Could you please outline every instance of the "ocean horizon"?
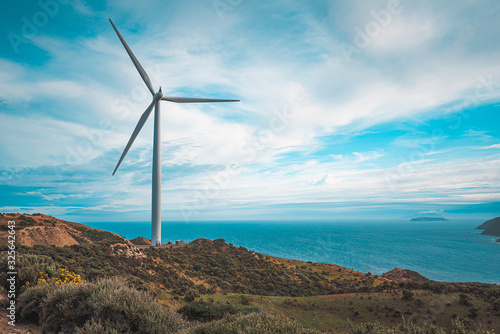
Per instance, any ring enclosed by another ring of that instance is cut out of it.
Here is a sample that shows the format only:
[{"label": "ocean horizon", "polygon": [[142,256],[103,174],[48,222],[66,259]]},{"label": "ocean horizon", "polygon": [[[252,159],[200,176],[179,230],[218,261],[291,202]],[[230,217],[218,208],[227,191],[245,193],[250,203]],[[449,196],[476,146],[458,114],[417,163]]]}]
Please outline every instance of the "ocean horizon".
[{"label": "ocean horizon", "polygon": [[[496,242],[497,237],[481,235],[482,230],[474,229],[483,222],[479,220],[464,220],[421,222],[413,222],[400,220],[388,221],[376,221],[359,220],[355,221],[206,221],[189,222],[169,221],[162,222],[162,243],[178,240],[189,242],[199,238],[214,239],[221,238],[236,246],[242,246],[263,254],[291,259],[335,264],[363,272],[379,275],[397,267],[416,271],[430,279],[439,281],[478,282],[500,284],[500,243]],[[85,224],[91,227],[113,232],[130,239],[140,236],[150,238],[150,222],[90,222]]]}]

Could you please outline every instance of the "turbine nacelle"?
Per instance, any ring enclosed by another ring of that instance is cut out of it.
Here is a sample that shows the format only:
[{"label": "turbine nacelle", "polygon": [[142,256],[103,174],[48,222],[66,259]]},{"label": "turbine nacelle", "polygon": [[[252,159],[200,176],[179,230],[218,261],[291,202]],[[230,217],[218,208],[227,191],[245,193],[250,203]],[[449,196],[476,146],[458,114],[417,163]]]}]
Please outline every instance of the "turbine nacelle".
[{"label": "turbine nacelle", "polygon": [[154,100],[157,101],[161,100],[161,99],[163,96],[162,90],[160,86],[159,90],[153,97]]}]

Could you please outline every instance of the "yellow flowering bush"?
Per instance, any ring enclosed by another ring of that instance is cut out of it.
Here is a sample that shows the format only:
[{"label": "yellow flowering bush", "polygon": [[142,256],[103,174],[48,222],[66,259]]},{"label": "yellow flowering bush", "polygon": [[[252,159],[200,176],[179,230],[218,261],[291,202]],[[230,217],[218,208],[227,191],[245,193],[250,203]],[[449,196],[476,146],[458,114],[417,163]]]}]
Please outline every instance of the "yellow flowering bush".
[{"label": "yellow flowering bush", "polygon": [[[60,285],[63,284],[79,284],[86,281],[82,279],[80,275],[70,271],[64,268],[60,268],[59,277],[49,277],[45,272],[39,272],[39,277],[37,281],[37,285],[47,283],[52,283]],[[25,285],[29,285],[28,281]]]}]

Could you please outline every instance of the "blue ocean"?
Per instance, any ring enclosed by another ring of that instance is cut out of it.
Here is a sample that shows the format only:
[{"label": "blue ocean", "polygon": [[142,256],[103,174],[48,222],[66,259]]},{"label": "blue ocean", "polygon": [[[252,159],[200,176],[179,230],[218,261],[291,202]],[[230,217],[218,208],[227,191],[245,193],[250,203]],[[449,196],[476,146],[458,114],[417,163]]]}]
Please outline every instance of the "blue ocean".
[{"label": "blue ocean", "polygon": [[[378,275],[397,267],[416,271],[428,278],[440,281],[470,281],[500,284],[500,242],[495,242],[495,237],[481,235],[479,230],[475,229],[482,221],[462,221],[428,222],[393,221],[376,222],[362,221],[280,222],[276,221],[192,222],[162,222],[162,243],[178,240],[187,242],[200,238],[214,239],[223,238],[227,242],[266,254],[286,258],[335,264],[360,271]],[[85,225],[117,233],[129,239],[139,236],[150,238],[150,222],[92,222]]]}]

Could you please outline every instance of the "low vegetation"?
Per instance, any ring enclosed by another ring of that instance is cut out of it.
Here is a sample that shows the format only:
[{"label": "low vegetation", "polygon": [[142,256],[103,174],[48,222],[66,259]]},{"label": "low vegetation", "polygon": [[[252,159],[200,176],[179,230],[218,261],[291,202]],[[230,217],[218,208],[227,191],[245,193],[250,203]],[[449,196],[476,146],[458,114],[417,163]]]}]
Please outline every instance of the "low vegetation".
[{"label": "low vegetation", "polygon": [[182,314],[185,318],[191,321],[195,320],[202,322],[208,322],[221,319],[225,316],[231,314],[237,314],[238,310],[232,303],[228,302],[220,303],[216,303],[208,301],[198,300],[200,301],[195,301],[188,304],[179,309],[178,313]]},{"label": "low vegetation", "polygon": [[177,333],[181,330],[189,327],[189,323],[174,311],[160,305],[150,293],[136,290],[117,280],[104,279],[91,283],[57,285],[53,284],[42,284],[28,288],[21,294],[17,311],[20,317],[25,321],[39,324],[45,333],[103,333],[107,332],[112,333]]},{"label": "low vegetation", "polygon": [[[410,280],[396,282],[332,265],[274,258],[233,246],[220,239],[215,241],[201,240],[188,246],[170,249],[149,248],[139,252],[131,252],[127,245],[113,245],[107,242],[60,247],[50,246],[19,247],[18,252],[19,279],[18,284],[21,295],[20,317],[29,323],[38,323],[48,333],[68,332],[85,333],[123,333],[116,326],[137,326],[132,322],[140,316],[129,312],[143,312],[155,314],[150,305],[174,313],[171,319],[181,319],[186,333],[216,333],[225,326],[236,328],[256,315],[250,315],[257,312],[264,323],[275,321],[281,327],[285,317],[292,327],[301,324],[298,333],[307,332],[306,328],[324,331],[332,330],[337,332],[360,331],[365,327],[355,327],[363,322],[368,326],[377,326],[377,333],[396,333],[394,328],[403,317],[413,326],[422,327],[422,333],[434,326],[451,334],[455,322],[481,323],[488,329],[500,330],[500,287],[492,284],[424,281],[415,282]],[[125,314],[129,322],[110,323],[116,316],[106,317],[113,312]],[[50,316],[62,312],[69,316],[55,319]],[[120,283],[110,283],[109,277],[120,278]],[[3,283],[6,270],[2,267],[0,278]],[[98,304],[107,295],[108,304]],[[467,327],[463,333],[478,333]],[[126,297],[122,294],[136,294],[141,297]],[[130,301],[126,303],[116,302],[117,298]],[[105,284],[112,285],[113,289],[103,288]],[[141,304],[137,301],[141,299],[149,301]],[[349,328],[349,319],[354,324]],[[2,259],[0,265],[8,263]],[[254,280],[260,283],[249,284]],[[279,275],[288,276],[280,279]]]},{"label": "low vegetation", "polygon": [[251,314],[235,316],[234,315],[228,316],[221,320],[211,322],[197,326],[186,332],[192,334],[204,334],[208,333],[213,334],[228,334],[251,333],[260,333],[264,334],[269,333],[281,334],[319,334],[320,332],[316,330],[304,328],[298,321],[286,318],[278,315],[274,315],[266,313],[249,313]]},{"label": "low vegetation", "polygon": [[[102,242],[61,247],[37,245],[33,247],[19,246],[19,253],[27,259],[23,265],[23,275],[19,277],[20,287],[36,279],[39,272],[43,271],[50,277],[55,277],[60,267],[81,275],[83,279],[90,281],[100,278],[120,276],[125,278],[138,289],[151,291],[155,293],[164,290],[175,296],[184,297],[196,290],[197,294],[225,293],[235,293],[277,296],[307,296],[356,292],[381,291],[395,285],[389,281],[378,282],[376,276],[355,272],[345,268],[303,263],[299,265],[291,265],[273,258],[225,243],[223,239],[211,240],[200,240],[187,247],[167,249],[148,248],[140,252],[132,254],[128,245],[121,244],[113,246],[108,242]],[[3,261],[0,266],[4,266],[7,262]]]},{"label": "low vegetation", "polygon": [[[242,303],[238,305],[228,300],[224,302],[206,301],[199,300],[188,304],[176,312],[159,304],[152,294],[129,287],[126,283],[116,279],[100,279],[93,283],[66,284],[42,283],[25,289],[18,301],[18,316],[23,322],[37,324],[41,327],[42,333],[74,333],[87,334],[116,333],[139,333],[143,334],[156,333],[200,334],[204,333],[220,334],[233,333],[322,333],[318,329],[305,327],[302,320],[283,316],[271,308],[267,310],[258,308],[246,313]],[[453,319],[450,332],[430,321],[407,318],[390,314],[394,319],[394,325],[385,325],[378,321],[356,321],[353,313],[345,329],[340,331],[355,334],[390,334],[401,333],[424,334],[480,334],[495,333],[467,319],[461,318]],[[284,299],[284,306],[293,308],[292,300]],[[307,309],[315,304],[305,304],[305,299],[302,308]],[[251,299],[246,307],[259,303]],[[320,308],[313,308],[321,319]],[[240,302],[247,304],[244,298],[238,297]],[[283,298],[281,297],[261,297],[265,298]]]},{"label": "low vegetation", "polygon": [[[397,334],[401,333],[416,334],[446,334],[445,330],[431,323],[426,322],[421,325],[417,325],[404,319],[400,323],[394,326],[384,326],[377,322],[356,324],[351,324],[349,330],[349,334]],[[467,322],[463,322],[459,320],[453,320],[451,334],[489,334],[493,332],[484,329],[480,326],[473,325]]]},{"label": "low vegetation", "polygon": [[[345,333],[435,333],[472,334],[500,332],[500,285],[472,283],[438,282],[425,279],[416,273],[397,269],[386,275],[379,276],[360,272],[334,265],[277,258],[261,254],[226,243],[223,239],[212,240],[200,239],[185,246],[159,249],[147,247],[139,249],[115,235],[102,234],[80,224],[69,223],[69,229],[83,241],[78,245],[60,247],[43,245],[30,247],[17,245],[17,290],[20,294],[17,305],[18,319],[30,324],[38,324],[44,333],[257,333],[315,333],[331,331]],[[59,225],[61,221],[42,215],[33,215],[20,222],[22,226],[33,226],[39,223]],[[0,280],[5,286],[7,269],[6,246],[0,244]]]}]

